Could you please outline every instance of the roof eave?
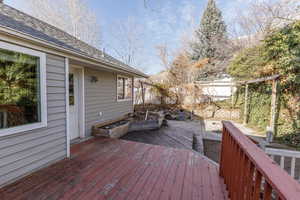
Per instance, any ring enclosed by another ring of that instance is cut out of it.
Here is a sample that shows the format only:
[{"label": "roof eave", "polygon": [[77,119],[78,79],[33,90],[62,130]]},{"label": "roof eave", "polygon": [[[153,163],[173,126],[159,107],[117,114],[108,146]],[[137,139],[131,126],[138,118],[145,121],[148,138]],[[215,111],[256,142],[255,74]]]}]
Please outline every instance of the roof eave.
[{"label": "roof eave", "polygon": [[21,39],[36,43],[36,45],[40,45],[46,47],[58,50],[67,54],[70,54],[74,56],[79,56],[83,58],[87,59],[100,64],[102,65],[106,65],[107,66],[113,70],[120,70],[133,75],[136,77],[141,78],[146,78],[150,77],[146,74],[141,72],[136,72],[122,68],[122,67],[115,64],[103,60],[97,59],[79,52],[66,48],[56,44],[50,43],[49,42],[36,37],[33,37],[32,35],[3,26],[0,25],[0,33],[8,34],[9,36],[13,36]]}]

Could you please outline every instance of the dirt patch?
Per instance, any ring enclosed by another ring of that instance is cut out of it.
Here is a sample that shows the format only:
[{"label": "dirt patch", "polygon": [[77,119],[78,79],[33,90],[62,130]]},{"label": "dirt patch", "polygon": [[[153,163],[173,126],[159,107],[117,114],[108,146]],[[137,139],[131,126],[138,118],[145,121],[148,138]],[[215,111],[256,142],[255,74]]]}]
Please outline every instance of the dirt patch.
[{"label": "dirt patch", "polygon": [[100,128],[105,129],[111,129],[115,128],[119,126],[121,126],[128,123],[130,121],[128,120],[123,120],[121,121],[120,121],[107,125],[103,127]]}]

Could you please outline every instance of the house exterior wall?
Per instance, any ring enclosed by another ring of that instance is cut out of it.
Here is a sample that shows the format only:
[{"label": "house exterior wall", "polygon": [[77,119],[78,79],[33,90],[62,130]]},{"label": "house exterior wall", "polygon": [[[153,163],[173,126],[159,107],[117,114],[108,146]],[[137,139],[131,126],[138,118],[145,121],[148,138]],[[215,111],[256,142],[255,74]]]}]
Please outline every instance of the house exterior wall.
[{"label": "house exterior wall", "polygon": [[[92,127],[95,123],[109,120],[114,119],[123,115],[133,112],[133,100],[127,101],[117,101],[117,73],[102,71],[94,70],[86,68],[85,71],[85,84],[84,82],[85,88],[85,132],[86,136],[90,136]],[[95,76],[98,78],[98,82],[94,83],[91,82],[91,76]],[[100,117],[100,111],[103,114]]]},{"label": "house exterior wall", "polygon": [[66,128],[66,106],[65,83],[65,58],[60,57],[47,54],[46,59],[47,94],[47,101],[48,123],[46,128],[36,129],[31,131],[0,137],[0,186],[13,181],[17,179],[49,164],[67,157]]}]

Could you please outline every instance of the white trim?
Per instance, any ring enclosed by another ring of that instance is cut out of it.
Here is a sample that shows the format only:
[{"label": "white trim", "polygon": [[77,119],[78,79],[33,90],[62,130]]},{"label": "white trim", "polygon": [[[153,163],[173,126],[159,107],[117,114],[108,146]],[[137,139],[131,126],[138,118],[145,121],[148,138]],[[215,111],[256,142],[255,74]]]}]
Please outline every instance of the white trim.
[{"label": "white trim", "polygon": [[81,132],[81,138],[85,138],[86,137],[85,132],[85,71],[83,67],[82,68],[82,82],[81,84],[82,88],[82,92],[81,107],[82,107],[81,110],[80,120],[81,124],[81,129],[80,134]]},{"label": "white trim", "polygon": [[84,67],[80,66],[76,66],[72,65],[72,67],[76,68],[81,69],[81,76],[79,80],[80,87],[79,87],[81,94],[80,93],[81,99],[80,97],[79,112],[79,124],[80,134],[80,138],[85,138],[85,81],[84,83],[85,78],[85,74]]},{"label": "white trim", "polygon": [[119,99],[118,96],[118,81],[119,77],[122,78],[130,79],[132,84],[132,89],[133,87],[133,79],[132,77],[123,75],[117,74],[117,81],[116,79],[117,83],[117,87],[116,92],[117,102],[128,102],[133,101],[133,92],[131,92],[131,98],[125,98],[126,90],[126,86],[124,86],[125,88],[124,95],[124,99]]},{"label": "white trim", "polygon": [[136,78],[132,77],[132,112],[134,112],[135,104],[135,99],[136,101],[135,96],[134,85],[135,79]]},{"label": "white trim", "polygon": [[39,57],[40,61],[40,90],[41,118],[41,122],[34,123],[32,124],[28,124],[0,130],[0,136],[5,136],[17,133],[22,132],[28,131],[40,128],[47,127],[47,98],[46,77],[46,54],[44,53],[33,50],[4,42],[0,42],[0,48],[8,50],[26,54],[34,56]]},{"label": "white trim", "polygon": [[70,158],[70,149],[71,147],[70,142],[70,138],[69,121],[69,89],[69,59],[67,58],[65,58],[65,81],[66,97],[66,131],[67,147],[67,157]]},{"label": "white trim", "polygon": [[116,101],[121,102],[129,102],[133,100],[131,99],[119,99]]},{"label": "white trim", "polygon": [[289,150],[283,149],[279,149],[267,147],[265,150],[266,154],[273,155],[283,156],[287,157],[291,157],[300,158],[300,152],[298,151]]}]

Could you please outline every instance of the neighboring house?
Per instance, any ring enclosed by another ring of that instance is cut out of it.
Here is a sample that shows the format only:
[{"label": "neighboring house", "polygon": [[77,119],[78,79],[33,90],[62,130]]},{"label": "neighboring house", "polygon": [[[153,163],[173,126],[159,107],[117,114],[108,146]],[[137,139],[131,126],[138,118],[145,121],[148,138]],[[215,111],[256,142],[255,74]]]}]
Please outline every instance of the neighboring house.
[{"label": "neighboring house", "polygon": [[74,139],[85,138],[91,136],[91,128],[95,123],[116,118],[133,111],[133,85],[134,77],[142,78],[148,76],[143,73],[127,65],[77,39],[61,30],[6,5],[0,2],[0,187],[52,163],[70,156],[70,145]]},{"label": "neighboring house", "polygon": [[[182,104],[187,105],[211,101],[221,101],[230,99],[237,89],[235,81],[229,77],[221,78],[209,81],[196,81],[192,83],[182,84],[177,86],[169,89],[174,93],[180,94],[179,99],[180,97]],[[145,98],[144,96],[145,103],[150,104],[161,104],[161,96],[155,91],[153,87],[148,85],[144,85],[144,91]],[[166,73],[159,73],[158,75],[154,75],[149,78],[149,80],[155,83],[166,83]],[[135,93],[135,104],[142,104],[142,97],[141,86],[138,84],[136,84]],[[176,102],[175,98],[171,99],[166,99],[168,104],[172,104]]]},{"label": "neighboring house", "polygon": [[164,84],[168,83],[169,79],[169,75],[168,71],[164,71],[160,72],[158,74],[152,75],[149,78],[150,81],[156,83]]},{"label": "neighboring house", "polygon": [[210,81],[197,81],[196,83],[202,90],[202,96],[203,96],[201,101],[206,101],[208,96],[210,100],[216,101],[220,101],[228,99],[230,99],[232,95],[233,95],[237,88],[236,89],[236,84],[232,78],[221,78],[216,80]]}]

